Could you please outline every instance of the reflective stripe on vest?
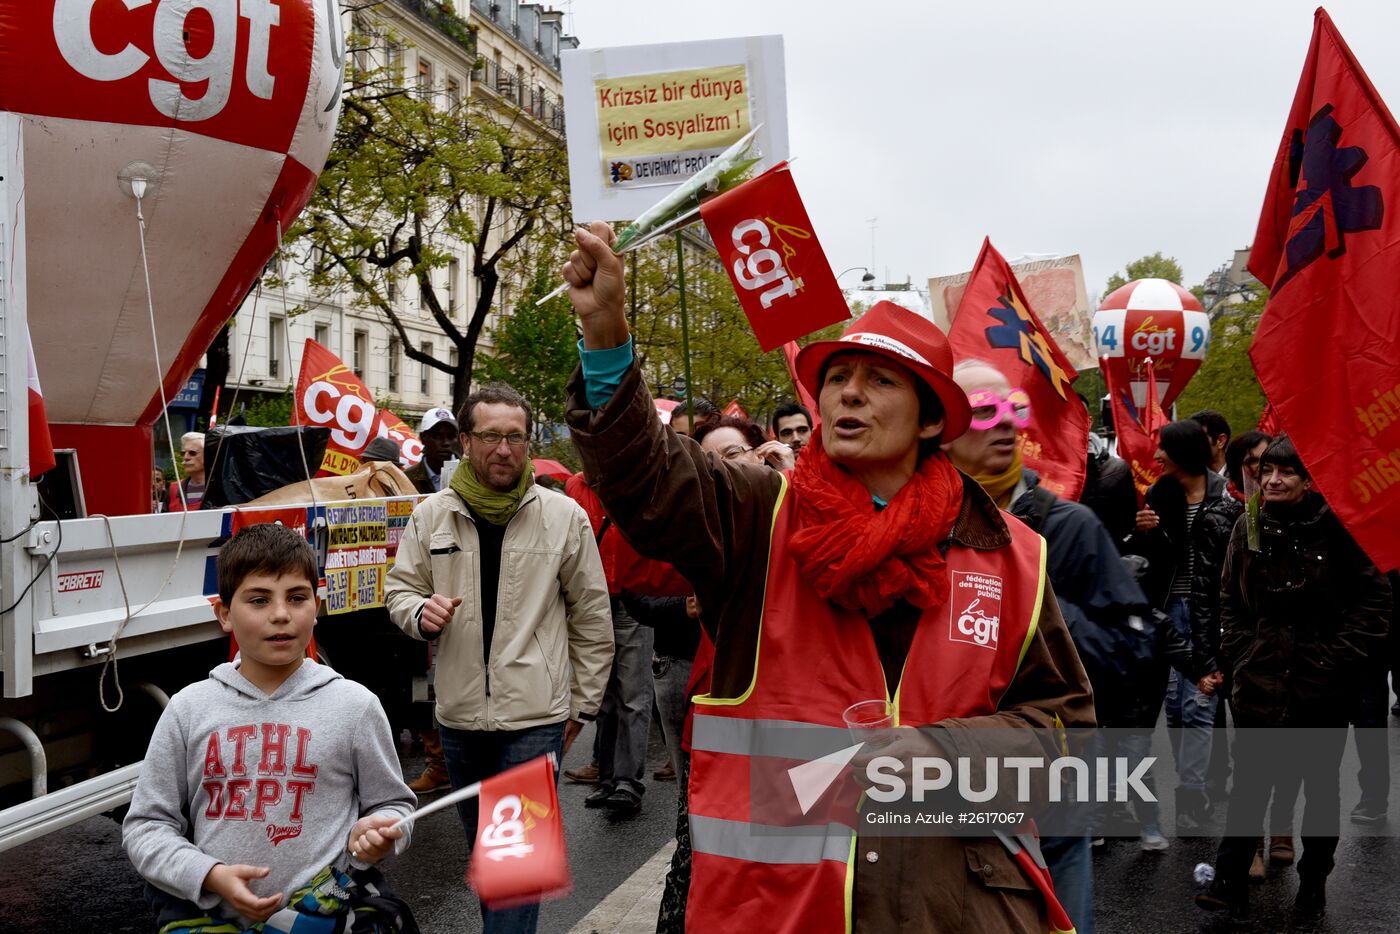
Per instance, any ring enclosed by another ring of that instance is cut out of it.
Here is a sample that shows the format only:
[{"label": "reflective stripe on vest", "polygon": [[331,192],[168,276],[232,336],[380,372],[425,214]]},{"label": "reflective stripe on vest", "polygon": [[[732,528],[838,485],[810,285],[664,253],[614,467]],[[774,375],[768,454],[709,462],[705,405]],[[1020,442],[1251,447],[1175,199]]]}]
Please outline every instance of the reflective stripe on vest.
[{"label": "reflective stripe on vest", "polygon": [[813,825],[790,827],[767,827],[746,822],[694,816],[690,820],[692,851],[753,862],[778,865],[813,864],[823,860],[832,860],[843,864],[847,862],[855,835],[852,829],[839,824],[826,824],[826,835],[818,836]]},{"label": "reflective stripe on vest", "polygon": [[950,717],[981,717],[995,712],[1031,641],[1044,594],[1044,540],[1009,516],[1013,544],[991,551],[952,545],[947,556],[951,592],[947,605],[925,612],[918,625],[896,694],[892,701],[867,617],[820,600],[803,581],[786,544],[796,522],[790,489],[784,483],[770,529],[769,558],[751,683],[737,698],[695,697],[690,822],[695,858],[687,919],[688,930],[743,929],[790,932],[850,931],[853,913],[858,787],[850,781],[834,782],[807,814],[801,810],[786,770],[849,747],[857,740],[843,724],[841,712],[852,703],[882,696],[891,703],[898,724],[920,727]]}]

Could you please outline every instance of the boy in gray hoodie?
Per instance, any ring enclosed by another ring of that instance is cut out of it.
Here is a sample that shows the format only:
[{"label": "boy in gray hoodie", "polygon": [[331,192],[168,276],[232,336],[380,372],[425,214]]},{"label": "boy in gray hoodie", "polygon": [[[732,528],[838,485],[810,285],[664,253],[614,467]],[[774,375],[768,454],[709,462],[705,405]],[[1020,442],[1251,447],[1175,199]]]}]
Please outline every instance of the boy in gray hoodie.
[{"label": "boy in gray hoodie", "polygon": [[146,891],[162,922],[202,917],[247,925],[273,918],[268,929],[278,929],[289,897],[315,882],[343,896],[347,881],[409,843],[408,829],[390,826],[415,807],[416,798],[403,781],[387,719],[375,695],[305,656],[317,615],[315,554],[302,535],[279,525],[259,524],[245,528],[222,548],[218,561],[219,623],[236,638],[241,657],[174,695],[156,726],[123,829],[123,844],[137,871],[150,883]]}]

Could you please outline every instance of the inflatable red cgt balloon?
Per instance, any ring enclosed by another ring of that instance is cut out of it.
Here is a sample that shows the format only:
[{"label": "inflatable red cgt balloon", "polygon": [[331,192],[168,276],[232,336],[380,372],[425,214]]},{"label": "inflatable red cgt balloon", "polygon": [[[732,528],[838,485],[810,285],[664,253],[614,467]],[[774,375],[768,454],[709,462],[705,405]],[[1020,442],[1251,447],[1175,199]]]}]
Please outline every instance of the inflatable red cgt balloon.
[{"label": "inflatable red cgt balloon", "polygon": [[[29,318],[48,414],[59,446],[114,445],[136,456],[128,429],[141,428],[149,451],[149,427],[160,414],[159,373],[167,400],[179,391],[216,335],[252,287],[285,231],[308,201],[332,141],[340,104],[344,43],[339,0],[0,0],[0,111],[9,141],[21,148],[24,200],[16,226],[22,231]],[[154,360],[133,188],[141,194],[160,359]]]},{"label": "inflatable red cgt balloon", "polygon": [[1101,366],[1113,385],[1131,386],[1134,405],[1140,412],[1146,401],[1147,385],[1146,359],[1153,359],[1159,404],[1167,411],[1202,364],[1210,343],[1210,322],[1199,301],[1187,290],[1169,280],[1148,278],[1132,281],[1111,293],[1103,300],[1093,320],[1094,339]]}]

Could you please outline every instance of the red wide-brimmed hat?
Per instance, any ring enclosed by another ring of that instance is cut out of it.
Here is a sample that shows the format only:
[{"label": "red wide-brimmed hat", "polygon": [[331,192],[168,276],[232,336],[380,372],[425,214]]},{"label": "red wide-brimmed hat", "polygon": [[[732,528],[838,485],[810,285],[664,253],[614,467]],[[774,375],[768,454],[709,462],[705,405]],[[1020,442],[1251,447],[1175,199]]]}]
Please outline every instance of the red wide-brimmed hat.
[{"label": "red wide-brimmed hat", "polygon": [[953,355],[946,337],[938,327],[916,313],[889,301],[882,301],[875,304],[838,339],[814,342],[801,349],[796,360],[797,377],[814,398],[819,398],[821,375],[826,362],[836,353],[856,351],[878,354],[905,366],[925,382],[939,398],[945,411],[945,426],[940,439],[946,443],[961,435],[968,427],[971,417],[966,395],[952,378]]}]

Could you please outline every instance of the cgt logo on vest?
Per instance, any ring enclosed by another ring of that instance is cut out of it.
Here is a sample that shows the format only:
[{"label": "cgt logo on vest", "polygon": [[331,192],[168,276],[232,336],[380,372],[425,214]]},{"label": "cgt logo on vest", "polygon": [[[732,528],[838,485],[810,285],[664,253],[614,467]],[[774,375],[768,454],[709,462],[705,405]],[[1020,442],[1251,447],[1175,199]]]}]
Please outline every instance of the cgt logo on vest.
[{"label": "cgt logo on vest", "polygon": [[1004,581],[1000,576],[953,570],[951,574],[952,593],[950,600],[950,641],[967,643],[995,650],[998,646],[999,625]]}]

